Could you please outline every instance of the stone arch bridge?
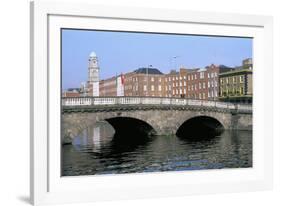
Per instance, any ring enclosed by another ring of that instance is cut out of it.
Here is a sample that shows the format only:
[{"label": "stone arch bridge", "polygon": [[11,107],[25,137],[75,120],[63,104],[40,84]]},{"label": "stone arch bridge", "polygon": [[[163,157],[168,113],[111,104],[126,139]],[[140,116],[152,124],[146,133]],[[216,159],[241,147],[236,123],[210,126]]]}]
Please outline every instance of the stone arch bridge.
[{"label": "stone arch bridge", "polygon": [[113,126],[116,135],[123,135],[127,133],[132,133],[133,135],[142,134],[165,135],[172,134],[183,135],[193,131],[193,133],[210,130],[215,131],[224,129],[229,130],[235,129],[240,130],[252,130],[252,109],[251,105],[227,103],[223,102],[185,99],[181,98],[125,97],[80,97],[78,98],[62,98],[62,141],[66,143],[72,141],[72,138],[89,126],[100,121],[107,121]]}]

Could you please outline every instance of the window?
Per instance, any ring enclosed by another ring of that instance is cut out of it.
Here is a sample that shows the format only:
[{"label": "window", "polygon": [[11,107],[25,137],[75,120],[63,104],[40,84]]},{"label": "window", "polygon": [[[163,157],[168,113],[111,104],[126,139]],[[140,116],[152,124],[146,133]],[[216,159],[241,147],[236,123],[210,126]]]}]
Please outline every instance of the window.
[{"label": "window", "polygon": [[194,77],[195,81],[197,78],[197,74],[195,74]]},{"label": "window", "polygon": [[180,86],[182,86],[182,82],[180,82]]},{"label": "window", "polygon": [[184,86],[186,86],[186,81],[184,81]]},{"label": "window", "polygon": [[208,78],[210,78],[210,73],[208,73]]},{"label": "window", "polygon": [[190,86],[188,84],[188,91],[190,91]]},{"label": "window", "polygon": [[154,82],[154,77],[151,77],[151,81]]},{"label": "window", "polygon": [[210,88],[210,82],[208,80],[208,88]]},{"label": "window", "polygon": [[171,78],[169,76],[169,81],[171,81]]},{"label": "window", "polygon": [[165,79],[166,83],[168,80],[166,77]]},{"label": "window", "polygon": [[169,91],[171,91],[171,85],[169,85]]},{"label": "window", "polygon": [[199,89],[201,89],[201,83],[199,81]]},{"label": "window", "polygon": [[161,82],[161,78],[159,78],[159,82]]},{"label": "window", "polygon": [[194,86],[192,84],[191,90],[193,91],[194,90]]},{"label": "window", "polygon": [[178,80],[178,77],[176,77],[176,80]]},{"label": "window", "polygon": [[191,80],[193,80],[193,75],[191,75]]},{"label": "window", "polygon": [[200,72],[200,79],[203,79],[204,77],[204,72]]},{"label": "window", "polygon": [[174,81],[175,79],[173,76],[172,80]]},{"label": "window", "polygon": [[203,89],[205,89],[205,82],[203,82]]},{"label": "window", "polygon": [[242,77],[244,76],[240,76],[240,83],[243,83],[244,78]]},{"label": "window", "polygon": [[144,91],[147,91],[147,85],[144,85]]},{"label": "window", "polygon": [[184,89],[184,94],[186,94],[186,89]]},{"label": "window", "polygon": [[197,89],[197,85],[196,83],[194,88],[195,88],[196,91]]},{"label": "window", "polygon": [[190,80],[190,75],[188,75],[188,80]]},{"label": "window", "polygon": [[151,85],[151,91],[154,91],[154,85]]},{"label": "window", "polygon": [[162,87],[161,89],[161,85],[158,85],[158,91],[161,91]]}]

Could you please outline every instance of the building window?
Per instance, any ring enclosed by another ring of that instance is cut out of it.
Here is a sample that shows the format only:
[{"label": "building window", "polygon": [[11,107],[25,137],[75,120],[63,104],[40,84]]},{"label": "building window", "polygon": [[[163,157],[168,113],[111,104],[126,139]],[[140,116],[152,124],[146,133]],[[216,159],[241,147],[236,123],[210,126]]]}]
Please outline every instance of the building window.
[{"label": "building window", "polygon": [[169,81],[170,83],[171,79],[169,76]]},{"label": "building window", "polygon": [[204,72],[200,72],[200,79],[203,79],[204,77]]},{"label": "building window", "polygon": [[184,89],[184,94],[186,94],[186,89]]},{"label": "building window", "polygon": [[194,86],[192,84],[191,90],[193,91],[194,90]]},{"label": "building window", "polygon": [[169,91],[171,91],[171,85],[169,85]]},{"label": "building window", "polygon": [[183,76],[184,81],[186,78],[186,76]]},{"label": "building window", "polygon": [[197,78],[197,74],[195,74],[194,77],[195,81]]},{"label": "building window", "polygon": [[144,91],[147,91],[147,85],[144,85]]},{"label": "building window", "polygon": [[180,82],[180,86],[182,86],[182,82]]},{"label": "building window", "polygon": [[201,82],[199,82],[199,89],[201,89]]},{"label": "building window", "polygon": [[188,91],[190,91],[190,86],[188,84]]},{"label": "building window", "polygon": [[186,81],[184,81],[184,86],[186,86]]},{"label": "building window", "polygon": [[242,77],[244,76],[240,76],[240,83],[243,83],[244,78]]},{"label": "building window", "polygon": [[193,80],[193,75],[191,75],[191,80]]},{"label": "building window", "polygon": [[151,91],[154,91],[154,85],[151,85]]},{"label": "building window", "polygon": [[158,85],[158,91],[161,91],[162,87],[161,89],[161,85]]},{"label": "building window", "polygon": [[159,82],[161,82],[161,78],[159,78]]},{"label": "building window", "polygon": [[210,78],[210,73],[208,73],[208,78]]},{"label": "building window", "polygon": [[208,80],[208,88],[210,88],[210,82]]},{"label": "building window", "polygon": [[154,77],[151,77],[151,81],[154,82]]},{"label": "building window", "polygon": [[203,89],[205,89],[205,82],[203,82]]},{"label": "building window", "polygon": [[190,80],[190,75],[188,75],[188,80]]},{"label": "building window", "polygon": [[195,91],[197,90],[197,84],[194,85]]}]

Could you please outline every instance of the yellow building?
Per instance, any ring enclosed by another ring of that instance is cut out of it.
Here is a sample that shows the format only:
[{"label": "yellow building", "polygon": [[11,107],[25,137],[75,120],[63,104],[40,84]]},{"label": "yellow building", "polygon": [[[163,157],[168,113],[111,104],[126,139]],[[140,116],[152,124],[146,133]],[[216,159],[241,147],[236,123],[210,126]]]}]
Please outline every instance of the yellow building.
[{"label": "yellow building", "polygon": [[237,69],[231,71],[219,74],[219,81],[220,85],[219,98],[221,101],[234,102],[240,102],[251,103],[252,101],[252,95],[253,91],[252,86],[252,70],[250,69]]}]

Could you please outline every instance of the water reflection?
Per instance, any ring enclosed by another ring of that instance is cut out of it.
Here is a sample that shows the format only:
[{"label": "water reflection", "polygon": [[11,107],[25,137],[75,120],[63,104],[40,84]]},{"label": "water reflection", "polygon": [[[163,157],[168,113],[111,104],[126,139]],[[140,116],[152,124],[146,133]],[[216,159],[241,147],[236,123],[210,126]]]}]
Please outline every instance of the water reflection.
[{"label": "water reflection", "polygon": [[113,138],[114,132],[113,128],[107,122],[101,122],[88,128],[75,138],[72,145],[64,145],[62,149],[62,168],[63,166],[62,175],[84,175],[107,174],[142,172],[169,171],[191,170],[229,168],[252,167],[252,133],[248,131],[226,131],[219,136],[214,136],[210,138],[179,138],[175,136],[159,136],[135,140],[133,136],[122,140],[122,138]]}]

